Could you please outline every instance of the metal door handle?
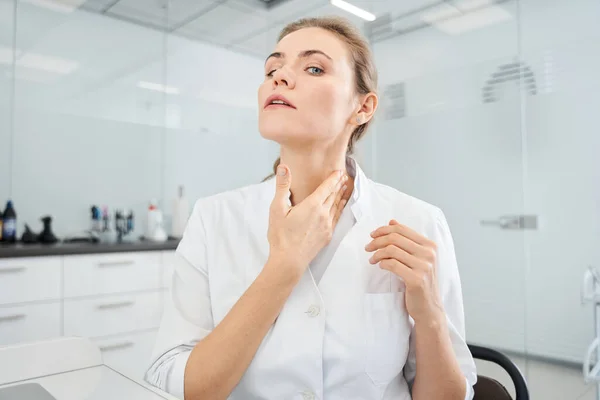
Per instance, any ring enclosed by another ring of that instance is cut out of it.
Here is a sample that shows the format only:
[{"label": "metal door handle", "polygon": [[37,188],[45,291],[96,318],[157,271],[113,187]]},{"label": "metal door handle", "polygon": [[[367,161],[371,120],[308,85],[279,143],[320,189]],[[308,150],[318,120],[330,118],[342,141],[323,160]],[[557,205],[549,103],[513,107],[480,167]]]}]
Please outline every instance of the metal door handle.
[{"label": "metal door handle", "polygon": [[96,309],[103,310],[121,308],[132,306],[136,303],[133,301],[122,301],[124,302],[111,303],[98,305]]},{"label": "metal door handle", "polygon": [[10,322],[24,319],[27,316],[24,314],[13,314],[15,315],[0,316],[0,322]]},{"label": "metal door handle", "polygon": [[24,272],[26,269],[26,267],[21,266],[19,267],[14,267],[4,268],[0,268],[0,274],[4,274],[17,273]]},{"label": "metal door handle", "polygon": [[100,351],[104,352],[107,351],[111,351],[118,350],[131,347],[134,346],[134,342],[128,341],[126,342],[118,343],[110,345],[102,346],[99,347]]},{"label": "metal door handle", "polygon": [[481,220],[480,224],[484,226],[497,226],[502,229],[509,230],[538,230],[538,215],[506,215],[494,220]]},{"label": "metal door handle", "polygon": [[128,266],[134,264],[134,261],[129,260],[125,260],[123,261],[103,262],[97,263],[98,267],[102,268],[111,267]]}]

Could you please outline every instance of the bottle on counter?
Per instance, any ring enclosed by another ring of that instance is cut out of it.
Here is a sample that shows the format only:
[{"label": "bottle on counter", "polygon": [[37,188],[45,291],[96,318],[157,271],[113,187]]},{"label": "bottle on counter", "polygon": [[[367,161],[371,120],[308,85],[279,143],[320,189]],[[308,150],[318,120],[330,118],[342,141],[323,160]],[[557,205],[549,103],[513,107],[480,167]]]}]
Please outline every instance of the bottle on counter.
[{"label": "bottle on counter", "polygon": [[2,242],[2,233],[3,227],[2,229],[3,225],[3,213],[1,209],[0,210],[0,242]]},{"label": "bottle on counter", "polygon": [[156,227],[160,212],[157,206],[157,199],[152,199],[149,205],[147,212],[146,223],[147,223],[145,237],[150,240],[154,234]]},{"label": "bottle on counter", "polygon": [[2,222],[2,238],[3,242],[11,243],[15,243],[17,238],[17,215],[11,200],[8,200],[6,208],[3,214]]},{"label": "bottle on counter", "polygon": [[178,197],[174,200],[173,204],[172,225],[172,229],[171,235],[176,238],[182,238],[189,216],[189,203],[187,198],[184,192],[184,186],[180,185],[178,192]]}]

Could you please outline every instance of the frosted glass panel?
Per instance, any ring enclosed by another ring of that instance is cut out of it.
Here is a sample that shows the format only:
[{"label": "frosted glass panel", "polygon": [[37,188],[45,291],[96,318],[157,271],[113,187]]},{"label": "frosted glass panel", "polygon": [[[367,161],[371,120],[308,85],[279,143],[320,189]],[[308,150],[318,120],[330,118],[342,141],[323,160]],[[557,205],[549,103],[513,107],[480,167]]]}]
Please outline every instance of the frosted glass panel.
[{"label": "frosted glass panel", "polygon": [[35,232],[42,228],[38,218],[47,214],[53,215],[55,231],[60,235],[78,233],[88,228],[89,210],[92,204],[131,209],[141,218],[148,201],[161,196],[161,149],[164,121],[164,93],[156,89],[163,83],[164,61],[164,33],[82,10],[62,12],[31,3],[19,2],[17,15],[18,33],[16,43],[21,55],[16,69],[14,145],[13,158],[14,199],[19,215],[19,230],[27,222]]},{"label": "frosted glass panel", "polygon": [[278,154],[278,146],[261,138],[258,129],[257,89],[264,77],[262,58],[235,53],[213,45],[171,35],[168,42],[169,52],[167,63],[167,85],[178,89],[179,94],[168,96],[166,105],[165,178],[165,192],[163,196],[167,206],[176,195],[178,185],[185,185],[188,196],[192,201],[201,197],[259,182],[272,171],[272,165]]},{"label": "frosted glass panel", "polygon": [[550,8],[544,0],[521,0],[521,21],[523,59],[535,73],[537,94],[525,96],[525,122],[527,146],[527,209],[539,213],[544,223],[543,229],[529,237],[530,267],[527,284],[528,322],[527,346],[531,354],[580,363],[592,339],[594,330],[593,308],[591,304],[582,307],[580,295],[583,273],[590,264],[600,269],[600,170],[598,122],[600,99],[600,2],[591,0],[556,1]]},{"label": "frosted glass panel", "polygon": [[451,11],[457,16],[442,21],[433,18],[447,8],[448,4],[431,7],[422,11],[422,20],[429,21],[430,25],[374,43],[374,50],[380,74],[381,107],[376,129],[374,166],[377,180],[438,206],[444,211],[453,234],[461,277],[465,308],[467,337],[470,342],[511,352],[525,353],[525,315],[526,253],[523,231],[508,231],[492,225],[482,225],[481,221],[494,221],[507,214],[522,214],[523,208],[522,148],[520,94],[518,88],[519,73],[515,79],[499,79],[518,59],[518,22],[517,3],[510,1],[482,6],[476,13]]},{"label": "frosted glass panel", "polygon": [[14,12],[12,1],[4,0],[0,0],[0,203],[10,195],[10,173],[11,135],[12,79],[13,66]]}]

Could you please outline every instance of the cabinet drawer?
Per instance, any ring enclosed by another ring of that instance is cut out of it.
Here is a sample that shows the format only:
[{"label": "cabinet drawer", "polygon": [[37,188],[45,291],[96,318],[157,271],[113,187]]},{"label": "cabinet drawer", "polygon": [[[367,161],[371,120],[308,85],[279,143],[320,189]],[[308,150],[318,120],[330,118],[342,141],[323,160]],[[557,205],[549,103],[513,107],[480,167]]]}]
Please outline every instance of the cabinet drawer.
[{"label": "cabinet drawer", "polygon": [[161,286],[164,288],[169,288],[171,287],[173,271],[174,271],[175,251],[163,251],[162,256],[162,268],[163,266],[162,275],[162,279]]},{"label": "cabinet drawer", "polygon": [[61,271],[62,261],[60,257],[35,257],[33,258],[18,258],[0,259],[0,304],[20,303],[23,302],[60,299],[61,295]]},{"label": "cabinet drawer", "polygon": [[64,258],[64,294],[66,298],[103,294],[114,294],[122,292],[160,288],[161,272],[161,252],[149,252],[147,253],[121,253],[78,256],[68,256]]},{"label": "cabinet drawer", "polygon": [[145,330],[159,327],[162,308],[161,300],[163,295],[159,291],[153,293],[112,296],[107,296],[93,299],[65,300],[64,305],[64,328],[65,336],[75,336],[92,337],[105,336],[139,330]]},{"label": "cabinet drawer", "polygon": [[105,364],[127,376],[136,380],[143,380],[144,375],[151,362],[151,357],[157,332],[152,330],[151,332],[127,335],[121,335],[106,339],[98,339],[94,341],[101,350],[104,364]]},{"label": "cabinet drawer", "polygon": [[0,346],[5,345],[49,339],[61,336],[61,307],[60,302],[51,302],[53,303],[29,305],[10,307],[0,307]]}]

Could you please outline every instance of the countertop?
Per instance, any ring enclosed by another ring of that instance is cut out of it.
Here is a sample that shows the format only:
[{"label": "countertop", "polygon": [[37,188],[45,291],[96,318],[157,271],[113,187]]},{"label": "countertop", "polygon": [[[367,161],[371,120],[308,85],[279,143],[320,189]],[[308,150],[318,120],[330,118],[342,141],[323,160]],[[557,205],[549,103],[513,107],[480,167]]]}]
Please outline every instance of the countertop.
[{"label": "countertop", "polygon": [[157,251],[168,250],[175,250],[180,240],[169,240],[165,242],[137,241],[118,243],[59,243],[51,245],[35,244],[6,244],[0,243],[0,258],[34,257],[45,256],[79,255],[88,254],[97,254],[127,252]]}]

